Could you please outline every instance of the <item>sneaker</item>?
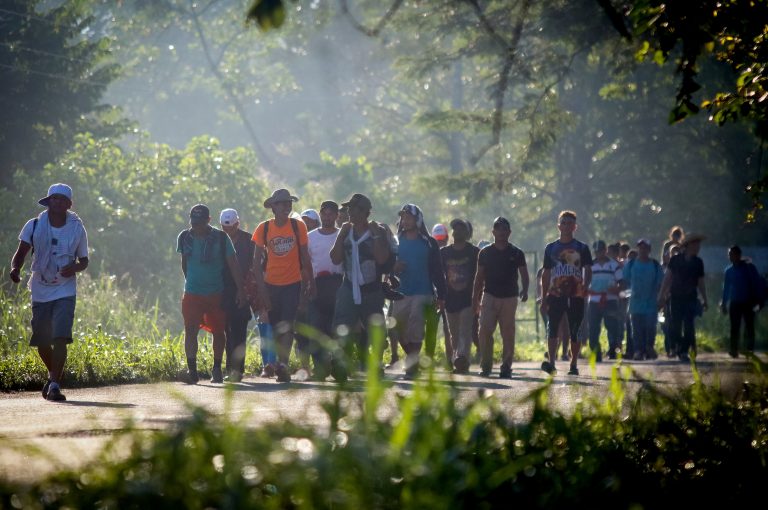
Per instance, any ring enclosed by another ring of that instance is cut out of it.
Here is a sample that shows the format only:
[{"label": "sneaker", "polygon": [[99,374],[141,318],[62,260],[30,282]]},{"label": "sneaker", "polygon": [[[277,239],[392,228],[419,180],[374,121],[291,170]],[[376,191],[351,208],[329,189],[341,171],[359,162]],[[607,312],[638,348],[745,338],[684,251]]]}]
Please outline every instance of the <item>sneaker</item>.
[{"label": "sneaker", "polygon": [[42,397],[45,399],[47,399],[48,391],[52,380],[48,379],[42,389]]},{"label": "sneaker", "polygon": [[645,358],[644,354],[641,352],[636,352],[633,357],[632,359],[636,361],[643,361]]},{"label": "sneaker", "polygon": [[237,383],[241,381],[242,380],[242,376],[239,371],[234,371],[234,370],[229,373],[229,375],[224,378],[224,381],[228,383]]},{"label": "sneaker", "polygon": [[491,369],[482,369],[480,373],[479,374],[480,377],[490,377],[491,373]]},{"label": "sneaker", "polygon": [[49,386],[48,392],[46,398],[47,400],[52,401],[66,401],[66,397],[62,394],[60,388],[58,384],[52,382]]},{"label": "sneaker", "polygon": [[646,359],[651,360],[655,360],[658,358],[658,354],[655,350],[651,349],[646,355]]},{"label": "sneaker", "polygon": [[288,369],[286,365],[281,363],[277,367],[275,371],[276,378],[277,382],[282,383],[287,383],[291,381],[291,376]]},{"label": "sneaker", "polygon": [[271,378],[275,376],[275,369],[273,365],[272,364],[268,364],[263,367],[260,377],[265,378]]},{"label": "sneaker", "polygon": [[333,378],[337,383],[345,383],[348,379],[348,372],[345,365],[340,361],[332,358],[330,371]]},{"label": "sneaker", "polygon": [[566,354],[563,354],[561,357],[561,361],[568,362],[566,361],[570,361],[570,357]]},{"label": "sneaker", "polygon": [[460,356],[455,359],[453,364],[454,368],[454,373],[458,373],[460,374],[468,372],[470,365],[469,361],[466,357]]},{"label": "sneaker", "polygon": [[571,366],[568,372],[568,375],[579,375],[579,371],[577,367],[573,366]]},{"label": "sneaker", "polygon": [[198,383],[199,379],[199,377],[198,373],[196,369],[188,369],[187,374],[187,378],[186,383],[189,384],[193,385]]},{"label": "sneaker", "polygon": [[738,358],[738,352],[733,350],[729,351],[730,358]]},{"label": "sneaker", "polygon": [[543,361],[541,365],[541,370],[544,371],[549,374],[552,375],[556,373],[556,369],[554,364],[553,364],[548,361]]},{"label": "sneaker", "polygon": [[683,353],[678,355],[679,361],[685,363],[690,363],[690,359],[688,355],[688,354]]},{"label": "sneaker", "polygon": [[507,367],[503,366],[500,369],[499,377],[502,379],[511,379],[512,377],[512,371],[511,367]]},{"label": "sneaker", "polygon": [[222,370],[220,366],[214,366],[212,369],[212,374],[210,382],[212,383],[219,384],[223,383],[223,375]]}]

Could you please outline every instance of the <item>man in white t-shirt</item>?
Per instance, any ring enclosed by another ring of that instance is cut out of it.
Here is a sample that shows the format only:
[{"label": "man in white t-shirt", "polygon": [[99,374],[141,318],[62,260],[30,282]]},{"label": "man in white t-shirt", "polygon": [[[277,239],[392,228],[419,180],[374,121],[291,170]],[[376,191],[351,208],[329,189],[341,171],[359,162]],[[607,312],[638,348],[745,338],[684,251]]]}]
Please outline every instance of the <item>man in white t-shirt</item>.
[{"label": "man in white t-shirt", "polygon": [[[335,310],[336,293],[342,282],[343,276],[343,268],[341,264],[335,264],[331,261],[330,252],[335,243],[339,230],[336,226],[336,222],[339,212],[339,207],[336,202],[328,200],[321,204],[319,216],[320,220],[320,227],[308,233],[308,244],[315,280],[316,296],[310,303],[310,311],[311,325],[328,340],[334,336],[332,327]],[[331,371],[329,354],[319,342],[314,342],[310,350],[314,365],[313,379],[318,380],[324,380]]]},{"label": "man in white t-shirt", "polygon": [[592,279],[588,290],[589,298],[588,308],[589,340],[590,349],[595,355],[598,362],[602,362],[602,353],[599,342],[599,338],[603,322],[606,328],[609,344],[608,355],[609,359],[616,359],[621,350],[622,331],[621,327],[622,319],[619,310],[619,293],[623,288],[623,278],[621,266],[617,261],[607,255],[606,242],[599,240],[594,243],[595,257],[592,267]]},{"label": "man in white t-shirt", "polygon": [[49,187],[47,196],[39,200],[39,204],[48,208],[38,216],[28,221],[19,233],[19,245],[12,259],[9,276],[14,283],[20,283],[20,272],[27,254],[32,251],[31,276],[28,283],[32,299],[32,334],[30,345],[36,348],[48,371],[48,380],[43,387],[42,394],[48,401],[66,401],[60,387],[67,357],[67,344],[72,343],[72,330],[76,300],[76,273],[85,270],[88,265],[88,250],[87,235],[81,219],[71,210],[72,202],[72,190],[67,184],[57,183]]}]

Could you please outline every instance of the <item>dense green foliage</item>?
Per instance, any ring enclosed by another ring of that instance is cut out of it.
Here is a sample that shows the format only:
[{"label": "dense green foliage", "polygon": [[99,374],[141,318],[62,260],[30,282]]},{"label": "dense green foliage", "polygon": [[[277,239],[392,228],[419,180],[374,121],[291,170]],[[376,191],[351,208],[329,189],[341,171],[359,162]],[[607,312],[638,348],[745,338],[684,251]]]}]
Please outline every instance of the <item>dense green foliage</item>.
[{"label": "dense green foliage", "polygon": [[8,186],[14,171],[25,170],[36,174],[43,166],[70,148],[76,134],[87,130],[100,136],[120,135],[126,132],[127,125],[116,108],[101,103],[102,94],[119,75],[119,67],[110,57],[110,38],[102,36],[86,37],[93,29],[86,2],[75,0],[58,2],[55,8],[46,8],[41,1],[12,0],[3,2],[0,14],[0,109],[3,113],[0,119],[0,186]]},{"label": "dense green foliage", "polygon": [[513,423],[501,404],[490,393],[459,406],[456,389],[431,379],[415,386],[413,391],[396,402],[394,410],[377,397],[381,387],[370,377],[365,395],[340,394],[324,405],[329,425],[321,430],[286,421],[252,429],[242,422],[190,406],[189,417],[167,430],[148,432],[130,427],[114,439],[99,458],[82,470],[62,471],[30,486],[0,482],[0,506],[22,508],[305,508],[496,508],[513,504],[525,508],[568,508],[584,500],[615,508],[643,507],[744,505],[760,501],[768,456],[768,389],[764,374],[760,373],[737,394],[699,383],[670,393],[648,384],[631,396],[618,374],[607,399],[581,402],[571,414],[561,414],[547,406],[550,385],[543,385],[520,404],[532,407],[529,419]]}]

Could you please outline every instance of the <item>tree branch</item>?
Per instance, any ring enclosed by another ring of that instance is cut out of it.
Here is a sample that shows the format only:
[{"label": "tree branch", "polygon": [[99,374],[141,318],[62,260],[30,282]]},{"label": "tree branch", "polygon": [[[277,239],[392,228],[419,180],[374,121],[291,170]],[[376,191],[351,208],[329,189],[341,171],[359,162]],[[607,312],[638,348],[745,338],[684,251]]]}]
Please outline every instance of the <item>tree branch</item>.
[{"label": "tree branch", "polygon": [[390,7],[374,28],[371,29],[363,25],[355,19],[350,12],[349,9],[347,0],[339,0],[342,13],[348,18],[355,29],[370,37],[377,37],[390,20],[403,4],[403,0],[394,0]]},{"label": "tree branch", "polygon": [[217,64],[214,60],[194,3],[190,0],[190,9],[189,13],[192,17],[196,32],[200,41],[207,61],[210,69],[224,91],[237,112],[250,138],[254,149],[263,165],[273,173],[278,169],[259,141],[254,128],[247,116],[245,109],[240,101],[231,85],[227,83],[224,77],[219,70]]}]

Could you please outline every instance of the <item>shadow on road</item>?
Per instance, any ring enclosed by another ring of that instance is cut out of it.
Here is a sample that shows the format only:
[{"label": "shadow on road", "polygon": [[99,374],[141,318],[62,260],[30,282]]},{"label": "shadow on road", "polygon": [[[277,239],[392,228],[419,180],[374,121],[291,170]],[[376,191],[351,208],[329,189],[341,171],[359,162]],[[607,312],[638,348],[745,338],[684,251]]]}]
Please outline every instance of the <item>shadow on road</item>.
[{"label": "shadow on road", "polygon": [[98,402],[92,401],[84,401],[69,400],[62,402],[60,404],[69,406],[80,407],[89,407],[112,408],[132,408],[137,406],[135,404],[127,403]]}]

